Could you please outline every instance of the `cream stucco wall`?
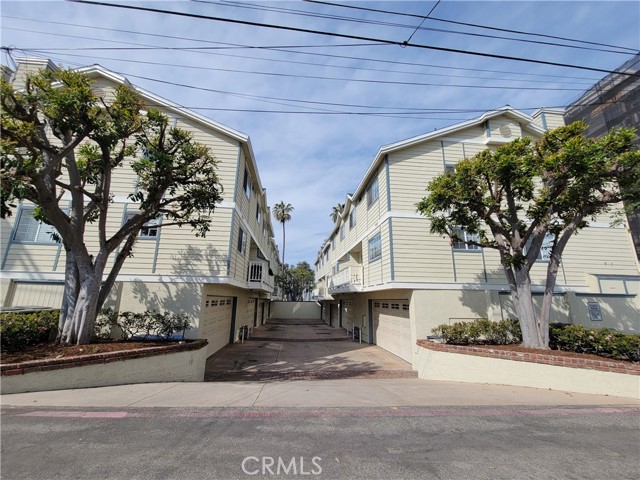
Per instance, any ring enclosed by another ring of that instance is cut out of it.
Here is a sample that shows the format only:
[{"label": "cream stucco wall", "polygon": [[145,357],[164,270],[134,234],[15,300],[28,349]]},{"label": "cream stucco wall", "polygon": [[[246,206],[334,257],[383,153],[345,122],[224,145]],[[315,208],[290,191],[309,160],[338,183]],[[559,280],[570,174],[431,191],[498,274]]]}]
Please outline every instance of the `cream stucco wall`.
[{"label": "cream stucco wall", "polygon": [[420,379],[511,385],[593,394],[618,396],[636,399],[640,398],[640,376],[593,370],[581,369],[507,360],[435,351],[419,347],[416,365]]},{"label": "cream stucco wall", "polygon": [[293,319],[297,318],[302,319],[320,319],[321,313],[321,308],[319,303],[315,302],[280,302],[276,301],[271,303],[271,313],[270,318],[289,319]]}]

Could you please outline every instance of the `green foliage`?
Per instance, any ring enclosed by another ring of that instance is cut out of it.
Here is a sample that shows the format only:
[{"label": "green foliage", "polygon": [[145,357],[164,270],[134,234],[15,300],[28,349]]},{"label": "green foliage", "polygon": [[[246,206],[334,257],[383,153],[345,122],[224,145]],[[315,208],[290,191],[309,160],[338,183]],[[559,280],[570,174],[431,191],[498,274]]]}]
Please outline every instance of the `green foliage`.
[{"label": "green foliage", "polygon": [[282,271],[276,275],[275,279],[277,284],[282,290],[285,299],[296,301],[301,301],[305,292],[311,291],[315,283],[315,275],[308,262],[303,261],[298,263],[296,267],[290,269],[288,265],[284,265]]},{"label": "green foliage", "polygon": [[32,313],[9,312],[0,314],[0,329],[1,347],[3,351],[20,351],[30,346],[48,342],[57,330],[60,310],[44,310]]},{"label": "green foliage", "polygon": [[485,319],[476,319],[478,320],[463,322],[456,322],[450,325],[442,324],[432,329],[432,333],[442,338],[446,343],[453,344],[474,344],[478,343],[499,344],[507,344],[520,343],[522,340],[520,326],[517,320],[502,320],[495,322]]},{"label": "green foliage", "polygon": [[110,308],[100,310],[98,314],[96,320],[94,327],[93,338],[95,340],[107,340],[111,338],[113,327],[118,325],[118,314],[114,309]]},{"label": "green foliage", "polygon": [[[586,329],[580,325],[558,324],[550,324],[550,347],[554,349],[582,353],[592,354],[635,361],[640,361],[640,335],[624,334],[608,328],[598,329]],[[462,345],[471,344],[484,344],[495,345],[521,343],[522,339],[520,326],[517,320],[502,320],[495,322],[485,319],[478,319],[473,321],[457,322],[450,325],[442,324],[431,330],[433,334],[442,338],[446,343]]]},{"label": "green foliage", "polygon": [[640,361],[640,336],[631,334],[624,334],[608,328],[598,329],[585,329],[582,325],[552,324],[550,328],[550,346],[555,349],[627,359],[633,361]]},{"label": "green foliage", "polygon": [[135,336],[146,340],[150,338],[166,340],[177,333],[181,333],[183,339],[186,331],[192,328],[191,322],[186,314],[173,314],[169,312],[160,313],[156,311],[147,311],[142,313],[127,312],[123,312],[119,314],[114,322],[121,330],[125,339],[130,340]]}]

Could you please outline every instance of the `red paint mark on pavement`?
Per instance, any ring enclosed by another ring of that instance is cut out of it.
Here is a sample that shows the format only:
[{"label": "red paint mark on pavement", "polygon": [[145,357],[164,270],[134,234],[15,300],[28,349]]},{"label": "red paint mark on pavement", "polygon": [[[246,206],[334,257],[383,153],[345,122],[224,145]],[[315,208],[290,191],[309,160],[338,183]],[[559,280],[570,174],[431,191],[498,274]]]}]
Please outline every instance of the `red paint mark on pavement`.
[{"label": "red paint mark on pavement", "polygon": [[17,415],[17,416],[38,417],[48,417],[71,418],[124,418],[128,416],[128,412],[101,411],[91,411],[93,412],[85,411],[36,411]]}]

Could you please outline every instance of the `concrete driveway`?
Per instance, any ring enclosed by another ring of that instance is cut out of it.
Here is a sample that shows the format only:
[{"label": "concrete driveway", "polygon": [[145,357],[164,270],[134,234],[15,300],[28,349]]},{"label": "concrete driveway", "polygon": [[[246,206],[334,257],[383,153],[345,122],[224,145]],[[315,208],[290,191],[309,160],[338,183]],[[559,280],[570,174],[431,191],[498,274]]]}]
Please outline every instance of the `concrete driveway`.
[{"label": "concrete driveway", "polygon": [[376,346],[355,342],[348,336],[346,330],[329,326],[320,320],[294,319],[272,319],[267,324],[254,329],[250,338],[243,343],[236,343],[227,347],[208,358],[205,377],[205,381],[240,381],[327,380],[354,378],[362,379],[367,378],[383,379],[396,378],[417,378],[417,373],[412,371],[409,363]]}]

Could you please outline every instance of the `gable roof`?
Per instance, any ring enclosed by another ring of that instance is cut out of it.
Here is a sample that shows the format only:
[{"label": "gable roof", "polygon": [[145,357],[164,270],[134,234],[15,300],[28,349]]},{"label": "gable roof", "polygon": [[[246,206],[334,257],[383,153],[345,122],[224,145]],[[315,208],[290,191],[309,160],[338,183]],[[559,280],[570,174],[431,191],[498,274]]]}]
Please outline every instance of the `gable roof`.
[{"label": "gable roof", "polygon": [[542,135],[546,130],[534,124],[532,116],[506,105],[506,106],[493,110],[484,113],[480,116],[475,118],[424,134],[413,137],[380,147],[373,161],[367,170],[363,178],[352,196],[353,198],[357,198],[363,191],[368,183],[374,172],[387,154],[450,134],[484,123],[486,121],[499,116],[506,116],[524,124],[523,127]]}]

